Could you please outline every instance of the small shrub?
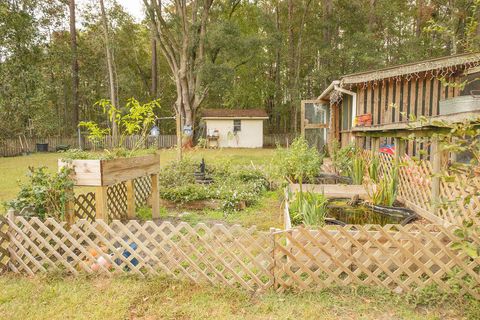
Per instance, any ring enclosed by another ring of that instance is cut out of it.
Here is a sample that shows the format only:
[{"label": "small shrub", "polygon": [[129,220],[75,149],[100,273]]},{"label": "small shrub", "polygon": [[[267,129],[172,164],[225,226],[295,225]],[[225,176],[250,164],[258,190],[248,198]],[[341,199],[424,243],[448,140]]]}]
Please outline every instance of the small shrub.
[{"label": "small shrub", "polygon": [[12,208],[19,211],[27,207],[31,208],[32,214],[41,218],[52,217],[60,219],[64,217],[65,211],[65,206],[68,201],[72,200],[73,193],[69,191],[73,189],[74,183],[70,176],[72,173],[72,168],[63,167],[59,172],[49,173],[46,167],[34,168],[29,166],[28,181],[20,185],[20,191],[15,199],[4,204],[8,208]]},{"label": "small shrub", "polygon": [[353,184],[359,185],[363,183],[363,179],[365,172],[366,168],[366,164],[364,159],[361,155],[360,153],[356,153],[352,161],[352,165],[351,176]]},{"label": "small shrub", "polygon": [[297,137],[293,142],[289,148],[284,148],[278,147],[274,160],[275,165],[273,170],[276,170],[276,174],[291,182],[296,182],[300,183],[312,180],[320,173],[320,169],[323,159],[321,155],[314,147],[310,148],[305,138],[301,137]]},{"label": "small shrub", "polygon": [[233,167],[230,162],[219,162],[207,166],[206,170],[208,175],[213,178],[213,183],[209,185],[196,184],[193,173],[197,170],[198,165],[188,158],[179,162],[174,162],[170,164],[162,170],[159,176],[160,190],[160,195],[163,199],[179,203],[185,203],[190,201],[214,199],[222,201],[222,208],[227,211],[235,211],[242,207],[243,204],[250,206],[256,203],[262,194],[268,190],[269,184],[264,171],[250,167]]},{"label": "small shrub", "polygon": [[328,200],[323,194],[319,194],[311,192],[298,192],[295,199],[290,205],[289,211],[291,216],[292,224],[295,225],[304,224],[308,226],[321,226],[325,225],[325,218],[328,212]]},{"label": "small shrub", "polygon": [[357,149],[354,144],[350,144],[346,146],[333,152],[332,153],[332,161],[336,170],[340,175],[347,176],[351,177],[353,169],[353,159],[357,153]]},{"label": "small shrub", "polygon": [[380,182],[376,184],[375,188],[371,196],[372,202],[376,205],[389,206],[393,206],[396,199],[397,194],[398,180],[398,172],[399,170],[398,165],[394,165],[392,169],[391,175],[384,175]]},{"label": "small shrub", "polygon": [[369,162],[368,169],[369,178],[375,183],[378,183],[379,181],[380,165],[380,159],[378,155],[377,154],[373,154]]}]

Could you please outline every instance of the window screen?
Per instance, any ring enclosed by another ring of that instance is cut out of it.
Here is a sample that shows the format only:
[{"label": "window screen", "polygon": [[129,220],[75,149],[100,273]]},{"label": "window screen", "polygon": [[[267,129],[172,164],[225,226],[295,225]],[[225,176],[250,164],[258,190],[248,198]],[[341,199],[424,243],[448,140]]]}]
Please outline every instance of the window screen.
[{"label": "window screen", "polygon": [[236,132],[240,132],[241,130],[241,120],[235,119],[233,123],[234,123],[234,126],[233,131]]}]

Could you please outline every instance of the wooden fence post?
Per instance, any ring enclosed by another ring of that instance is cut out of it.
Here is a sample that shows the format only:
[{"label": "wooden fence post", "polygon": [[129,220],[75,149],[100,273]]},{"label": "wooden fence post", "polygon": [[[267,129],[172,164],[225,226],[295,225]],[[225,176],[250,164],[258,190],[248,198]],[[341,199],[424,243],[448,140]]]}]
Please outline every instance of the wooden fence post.
[{"label": "wooden fence post", "polygon": [[98,186],[97,188],[96,186],[95,197],[95,210],[96,212],[95,219],[102,219],[108,222],[109,217],[108,212],[108,205],[107,186]]},{"label": "wooden fence post", "polygon": [[65,205],[65,222],[66,220],[68,226],[72,225],[75,221],[75,197],[73,189],[74,188],[67,190],[67,195],[68,199]]},{"label": "wooden fence post", "polygon": [[160,202],[158,184],[158,174],[151,174],[151,193],[152,213],[152,219],[160,218]]},{"label": "wooden fence post", "polygon": [[136,217],[135,198],[135,182],[133,179],[131,180],[126,181],[127,199],[127,218],[129,219],[133,219]]},{"label": "wooden fence post", "polygon": [[10,251],[10,244],[11,230],[9,222],[10,217],[12,212],[14,214],[13,208],[8,211],[7,217],[0,216],[0,274],[9,271],[9,266],[11,258]]}]

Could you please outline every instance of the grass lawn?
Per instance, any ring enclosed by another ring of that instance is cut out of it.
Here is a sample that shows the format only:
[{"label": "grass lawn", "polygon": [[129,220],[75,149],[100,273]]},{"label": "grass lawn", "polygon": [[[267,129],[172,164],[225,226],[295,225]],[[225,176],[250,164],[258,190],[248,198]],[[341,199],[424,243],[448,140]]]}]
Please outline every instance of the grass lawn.
[{"label": "grass lawn", "polygon": [[0,319],[184,319],[460,319],[465,318],[478,319],[479,306],[477,302],[454,299],[437,300],[427,299],[428,305],[417,299],[392,294],[382,290],[367,288],[345,289],[338,288],[321,291],[316,293],[288,294],[267,293],[263,294],[252,294],[235,289],[205,285],[198,285],[161,278],[139,279],[129,277],[105,278],[64,278],[51,276],[44,278],[36,277],[32,278],[5,276],[0,278]]},{"label": "grass lawn", "polygon": [[[40,166],[46,166],[52,170],[57,170],[57,161],[61,154],[55,153],[37,153],[32,155],[7,158],[0,158],[0,203],[14,198],[19,191],[18,180],[24,180],[29,166],[39,167]],[[262,204],[238,214],[230,215],[224,218],[222,212],[216,211],[191,212],[189,216],[182,219],[187,221],[218,220],[226,221],[229,223],[237,223],[248,225],[256,224],[263,229],[267,229],[272,226],[280,226],[281,224],[279,209],[280,204],[275,194],[270,193]],[[269,163],[274,153],[274,149],[219,149],[215,150],[207,149],[198,149],[184,152],[184,156],[200,162],[203,157],[207,164],[217,161],[223,161],[230,160],[232,164],[247,165],[251,164],[258,165]],[[161,159],[160,164],[162,167],[177,157],[176,150],[172,149],[159,151]],[[163,215],[176,216],[178,213],[162,211]],[[85,192],[88,188],[77,188],[76,192]],[[276,221],[273,225],[271,221]]]}]

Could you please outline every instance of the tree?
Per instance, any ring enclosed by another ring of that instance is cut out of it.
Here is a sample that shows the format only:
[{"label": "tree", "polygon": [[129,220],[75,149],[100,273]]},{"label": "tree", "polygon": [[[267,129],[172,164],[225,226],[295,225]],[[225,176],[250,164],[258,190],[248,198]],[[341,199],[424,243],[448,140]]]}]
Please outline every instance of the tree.
[{"label": "tree", "polygon": [[75,0],[69,0],[70,26],[71,49],[72,57],[72,102],[73,120],[72,118],[73,126],[76,128],[79,122],[79,101],[78,97],[79,83],[79,77],[78,72],[79,70],[77,52],[77,38],[76,29],[75,4]]},{"label": "tree", "polygon": [[[114,106],[118,107],[118,102],[116,88],[115,83],[114,68],[114,64],[113,53],[111,48],[110,39],[109,33],[108,20],[103,0],[100,0],[100,3],[102,22],[104,30],[105,44],[106,56],[109,81],[109,85],[110,101]],[[117,142],[118,130],[116,121],[111,121],[112,131],[112,137],[114,144]],[[115,114],[113,114],[111,118],[115,119]]]},{"label": "tree", "polygon": [[183,120],[182,126],[191,128],[192,134],[188,135],[184,143],[187,147],[192,144],[195,115],[209,88],[203,86],[201,68],[205,59],[205,48],[207,27],[213,0],[174,0],[168,10],[162,10],[162,3],[143,1],[151,20],[160,49],[170,68],[175,82],[177,97],[175,103],[175,111]]}]

